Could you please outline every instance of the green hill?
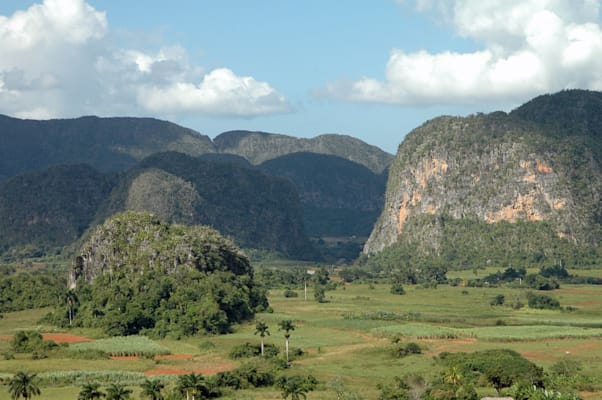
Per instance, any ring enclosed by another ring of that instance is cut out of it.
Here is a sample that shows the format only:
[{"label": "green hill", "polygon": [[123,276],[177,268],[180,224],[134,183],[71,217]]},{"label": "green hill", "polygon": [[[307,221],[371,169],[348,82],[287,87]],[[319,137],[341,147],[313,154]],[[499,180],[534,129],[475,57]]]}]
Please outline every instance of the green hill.
[{"label": "green hill", "polygon": [[259,165],[259,169],[271,175],[286,178],[294,184],[299,194],[303,208],[305,225],[309,235],[314,237],[335,236],[368,236],[382,208],[386,181],[386,173],[376,174],[364,166],[336,156],[311,153],[294,153],[266,161]]},{"label": "green hill", "polygon": [[[96,228],[84,245],[74,264],[70,278],[71,287],[76,289],[78,302],[71,313],[74,325],[101,328],[110,335],[128,335],[143,332],[163,337],[169,334],[175,337],[199,334],[228,333],[232,324],[251,319],[256,310],[262,311],[267,305],[264,292],[255,287],[252,268],[248,260],[231,242],[209,227],[197,226],[170,225],[146,213],[129,212],[115,215]],[[55,318],[66,324],[61,311]]]},{"label": "green hill", "polygon": [[210,225],[225,235],[232,237],[239,246],[277,251],[289,256],[310,258],[316,257],[304,232],[301,208],[298,195],[293,185],[282,179],[267,176],[257,170],[226,161],[210,161],[174,152],[154,154],[145,159],[127,173],[116,188],[101,215],[108,216],[120,211],[128,210],[153,212],[166,221],[187,224],[199,224]]}]

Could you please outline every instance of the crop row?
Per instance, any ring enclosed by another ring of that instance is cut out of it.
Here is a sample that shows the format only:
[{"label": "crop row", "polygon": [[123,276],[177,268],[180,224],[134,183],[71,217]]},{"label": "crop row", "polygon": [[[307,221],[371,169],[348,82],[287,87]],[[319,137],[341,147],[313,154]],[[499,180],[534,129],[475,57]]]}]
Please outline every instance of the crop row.
[{"label": "crop row", "polygon": [[71,350],[80,351],[90,350],[101,351],[112,356],[137,356],[150,358],[157,355],[171,354],[169,350],[144,336],[123,336],[97,340],[90,342],[77,343],[69,345]]}]

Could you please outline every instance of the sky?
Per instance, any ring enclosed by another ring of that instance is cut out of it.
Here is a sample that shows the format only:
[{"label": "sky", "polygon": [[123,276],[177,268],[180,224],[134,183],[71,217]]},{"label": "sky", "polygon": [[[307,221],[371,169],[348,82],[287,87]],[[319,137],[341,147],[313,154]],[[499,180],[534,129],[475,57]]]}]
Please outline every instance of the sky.
[{"label": "sky", "polygon": [[229,130],[257,130],[308,138],[327,133],[349,134],[394,154],[406,134],[426,121],[440,115],[466,115],[477,112],[508,111],[538,95],[574,88],[602,90],[602,23],[599,0],[189,0],[0,0],[0,114],[33,119],[70,118],[84,115],[152,117],[172,121],[212,137]]}]

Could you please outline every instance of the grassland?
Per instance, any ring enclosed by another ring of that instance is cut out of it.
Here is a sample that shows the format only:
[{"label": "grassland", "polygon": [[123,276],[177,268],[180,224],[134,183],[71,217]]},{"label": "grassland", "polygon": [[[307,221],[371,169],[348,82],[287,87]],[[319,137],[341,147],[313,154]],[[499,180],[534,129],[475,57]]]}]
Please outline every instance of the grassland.
[{"label": "grassland", "polygon": [[[542,311],[525,308],[516,310],[508,306],[490,306],[490,299],[501,293],[507,299],[525,299],[527,290],[519,288],[470,288],[441,285],[435,288],[406,287],[406,294],[402,296],[390,294],[388,285],[351,284],[326,293],[326,304],[303,300],[302,292],[298,298],[285,298],[280,290],[270,293],[270,303],[275,312],[256,315],[268,324],[271,334],[265,342],[284,348],[283,332],[278,331],[277,322],[283,319],[292,319],[297,327],[291,334],[291,346],[304,349],[305,355],[294,362],[291,368],[293,373],[311,373],[320,380],[318,390],[309,394],[308,399],[336,399],[336,394],[330,383],[339,376],[349,392],[358,393],[363,399],[375,399],[378,395],[377,384],[391,382],[393,377],[415,372],[431,380],[442,372],[434,357],[443,352],[467,352],[497,348],[511,348],[546,369],[563,357],[569,356],[580,360],[585,367],[583,373],[591,377],[593,382],[602,382],[602,287],[566,285],[550,294],[571,310]],[[71,349],[84,348],[98,349],[114,355],[141,355],[145,357],[125,357],[114,359],[75,360],[64,356],[32,361],[31,356],[18,354],[11,360],[0,359],[0,379],[20,370],[38,373],[41,379],[42,399],[76,399],[79,384],[88,380],[121,380],[139,392],[136,383],[146,376],[158,376],[172,386],[175,374],[195,371],[207,374],[234,368],[240,363],[227,357],[233,347],[247,341],[258,342],[254,321],[237,327],[235,332],[229,335],[188,338],[183,340],[150,340],[143,337],[107,339],[69,345]],[[9,336],[21,329],[55,330],[49,326],[39,326],[37,322],[46,310],[33,310],[6,314],[0,322],[0,355],[9,351]],[[414,341],[423,348],[423,354],[398,359],[391,356],[391,338],[400,334],[403,341]],[[278,390],[268,389],[232,392],[223,397],[229,399],[279,399]],[[94,338],[99,337],[99,332],[90,330],[68,332]],[[602,399],[602,391],[582,393],[588,399]],[[481,388],[480,394],[495,394],[492,388]],[[0,386],[0,398],[6,394],[6,388]],[[595,390],[602,390],[602,386],[593,385]]]}]

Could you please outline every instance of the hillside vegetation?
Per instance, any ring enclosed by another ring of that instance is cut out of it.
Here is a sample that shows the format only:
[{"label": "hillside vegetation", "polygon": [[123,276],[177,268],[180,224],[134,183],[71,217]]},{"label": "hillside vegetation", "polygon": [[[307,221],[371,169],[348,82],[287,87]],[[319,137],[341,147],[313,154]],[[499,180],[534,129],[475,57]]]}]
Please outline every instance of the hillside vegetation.
[{"label": "hillside vegetation", "polygon": [[52,167],[44,171],[20,175],[0,184],[0,247],[0,253],[6,251],[13,255],[33,256],[60,252],[63,246],[67,245],[78,239],[93,221],[100,206],[108,197],[115,183],[114,177],[102,174],[87,165],[73,165]]},{"label": "hillside vegetation", "polygon": [[2,142],[0,149],[0,181],[25,172],[40,170],[52,165],[85,163],[102,172],[121,171],[130,167],[143,158],[157,152],[171,150],[196,155],[214,151],[214,145],[209,138],[194,131],[169,122],[148,118],[111,118],[83,117],[75,119],[45,120],[23,120],[0,115],[0,135]]},{"label": "hillside vegetation", "polygon": [[395,259],[395,248],[410,250],[414,258],[422,258],[425,263],[443,263],[452,268],[515,264],[539,266],[556,262],[560,259],[569,260],[577,265],[592,267],[599,264],[602,233],[602,168],[599,115],[602,111],[602,92],[569,91],[535,99],[509,114],[501,112],[460,117],[440,117],[430,121],[411,132],[402,143],[390,171],[384,209],[363,251],[370,256],[384,249],[383,257]]},{"label": "hillside vegetation", "polygon": [[362,165],[337,157],[311,153],[294,153],[266,161],[259,165],[260,170],[270,175],[286,178],[293,183],[299,194],[303,209],[304,221],[308,234],[315,237],[332,236],[368,236],[383,204],[386,179],[386,172],[378,175]]},{"label": "hillside vegetation", "polygon": [[[188,227],[166,224],[149,214],[129,212],[115,215],[97,228],[83,247],[71,270],[70,285],[75,287],[79,305],[72,311],[73,325],[102,328],[109,335],[128,335],[144,332],[162,337],[169,334],[175,337],[200,333],[226,333],[232,324],[251,318],[256,310],[263,310],[268,305],[264,293],[254,286],[253,272],[248,260],[231,242],[209,227],[201,226]],[[59,313],[53,320],[66,324],[66,314]]]}]

